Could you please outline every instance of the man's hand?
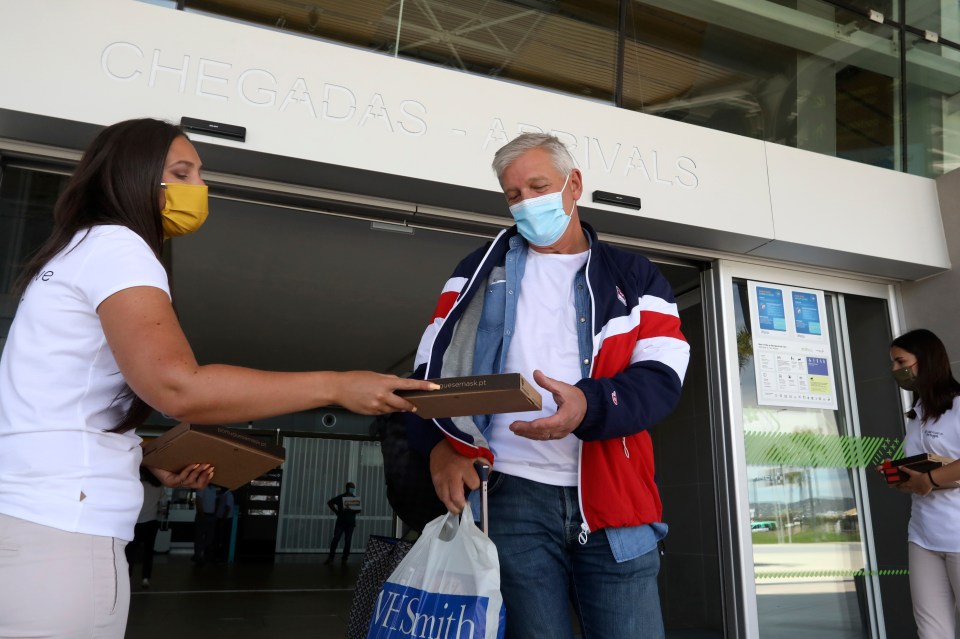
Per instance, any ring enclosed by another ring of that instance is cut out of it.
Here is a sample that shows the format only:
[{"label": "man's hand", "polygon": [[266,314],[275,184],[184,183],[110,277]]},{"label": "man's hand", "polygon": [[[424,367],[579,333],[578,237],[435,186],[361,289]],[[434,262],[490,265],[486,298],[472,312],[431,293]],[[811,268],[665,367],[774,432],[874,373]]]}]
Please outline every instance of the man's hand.
[{"label": "man's hand", "polygon": [[430,470],[435,490],[439,498],[451,513],[461,513],[466,504],[465,487],[472,490],[480,487],[480,480],[474,466],[475,458],[470,458],[459,454],[445,437],[432,450],[430,454]]},{"label": "man's hand", "polygon": [[214,468],[209,464],[193,464],[183,469],[180,473],[176,473],[158,468],[146,466],[157,478],[164,486],[172,488],[186,488],[196,490],[200,490],[206,487],[214,475]]},{"label": "man's hand", "polygon": [[534,381],[540,386],[552,394],[557,406],[557,411],[553,416],[544,417],[531,421],[515,421],[509,427],[516,435],[535,440],[541,440],[560,439],[568,435],[580,425],[586,413],[587,406],[585,397],[582,391],[575,386],[548,377],[539,370],[534,370]]}]

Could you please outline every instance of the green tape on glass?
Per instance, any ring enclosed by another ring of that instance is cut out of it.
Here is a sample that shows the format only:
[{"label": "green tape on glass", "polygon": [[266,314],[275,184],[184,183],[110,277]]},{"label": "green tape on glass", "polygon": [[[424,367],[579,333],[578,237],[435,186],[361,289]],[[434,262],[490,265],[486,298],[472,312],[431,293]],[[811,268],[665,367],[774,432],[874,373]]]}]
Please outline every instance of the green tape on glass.
[{"label": "green tape on glass", "polygon": [[898,569],[868,570],[861,569],[857,570],[830,570],[808,571],[795,571],[775,572],[755,573],[755,580],[774,579],[824,578],[847,578],[867,576],[904,576],[909,575],[909,569]]},{"label": "green tape on glass", "polygon": [[876,466],[884,459],[901,457],[903,442],[897,438],[875,437],[860,437],[803,433],[758,433],[746,432],[745,439],[746,463],[753,465],[784,465],[804,467],[860,468]]}]

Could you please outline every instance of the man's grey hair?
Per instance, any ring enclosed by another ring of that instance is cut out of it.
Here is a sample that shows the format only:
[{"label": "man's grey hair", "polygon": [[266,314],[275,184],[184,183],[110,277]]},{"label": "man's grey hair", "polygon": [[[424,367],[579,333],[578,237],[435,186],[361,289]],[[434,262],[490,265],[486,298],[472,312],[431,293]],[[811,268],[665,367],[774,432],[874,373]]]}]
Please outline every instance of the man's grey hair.
[{"label": "man's grey hair", "polygon": [[492,166],[499,181],[510,165],[526,152],[536,148],[541,148],[550,153],[555,169],[564,176],[569,175],[575,167],[575,163],[568,149],[556,136],[540,133],[528,133],[522,134],[499,149],[493,159]]}]

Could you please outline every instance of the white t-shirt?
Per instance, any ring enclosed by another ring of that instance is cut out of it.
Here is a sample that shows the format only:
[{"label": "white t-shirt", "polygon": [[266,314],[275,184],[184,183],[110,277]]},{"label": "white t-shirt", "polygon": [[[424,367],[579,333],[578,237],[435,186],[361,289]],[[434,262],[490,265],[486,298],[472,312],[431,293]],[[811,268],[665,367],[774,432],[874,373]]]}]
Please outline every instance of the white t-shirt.
[{"label": "white t-shirt", "polygon": [[[960,535],[956,534],[960,526],[960,487],[933,491],[925,496],[912,495],[912,506],[908,532],[908,540],[926,549],[937,552],[960,552]],[[960,458],[960,396],[954,399],[952,408],[936,421],[928,421],[924,426],[920,425],[921,414],[918,406],[918,417],[909,421],[904,444],[904,455],[909,456],[925,453],[930,453],[954,459]]]},{"label": "white t-shirt", "polygon": [[133,431],[122,434],[105,432],[119,424],[131,401],[116,399],[126,385],[105,338],[96,309],[108,296],[129,287],[152,286],[170,294],[166,272],[148,245],[135,233],[123,226],[95,226],[88,233],[80,230],[65,249],[46,264],[27,288],[15,315],[0,363],[0,513],[58,529],[130,540],[143,501],[138,469],[141,461],[140,439]]},{"label": "white t-shirt", "polygon": [[557,407],[552,394],[536,386],[533,380],[533,371],[539,369],[549,377],[572,384],[582,379],[577,330],[578,321],[574,298],[574,277],[587,261],[590,251],[577,254],[546,254],[528,250],[517,306],[515,329],[507,355],[504,372],[519,372],[539,389],[542,399],[542,411],[501,414],[492,416],[489,439],[495,458],[496,471],[556,486],[576,486],[578,482],[579,440],[572,434],[558,440],[537,441],[515,435],[508,427],[516,420],[527,421],[555,414]]}]

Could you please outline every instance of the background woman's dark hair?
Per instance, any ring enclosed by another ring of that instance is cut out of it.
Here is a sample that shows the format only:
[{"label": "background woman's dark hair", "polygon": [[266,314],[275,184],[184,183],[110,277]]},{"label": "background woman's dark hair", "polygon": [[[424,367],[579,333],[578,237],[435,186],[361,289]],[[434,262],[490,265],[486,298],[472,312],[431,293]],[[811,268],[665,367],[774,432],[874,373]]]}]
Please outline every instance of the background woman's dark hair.
[{"label": "background woman's dark hair", "polygon": [[[172,142],[184,134],[180,128],[165,121],[146,118],[120,122],[104,129],[87,148],[54,208],[54,226],[51,235],[26,263],[14,284],[14,294],[22,296],[33,277],[46,263],[65,248],[78,231],[105,224],[125,226],[141,237],[159,258],[164,243],[160,208],[160,189],[165,161]],[[125,432],[137,427],[149,416],[151,408],[129,389],[117,398],[133,396],[133,402],[120,423],[110,432]]]},{"label": "background woman's dark hair", "polygon": [[[960,383],[953,377],[947,352],[943,343],[932,331],[925,329],[915,329],[895,338],[890,346],[900,348],[917,357],[916,385],[913,392],[914,406],[918,404],[922,407],[923,415],[922,423],[929,421],[935,422],[946,412],[951,409],[955,397],[960,394]],[[916,411],[912,409],[906,414],[912,418],[916,417]]]}]

